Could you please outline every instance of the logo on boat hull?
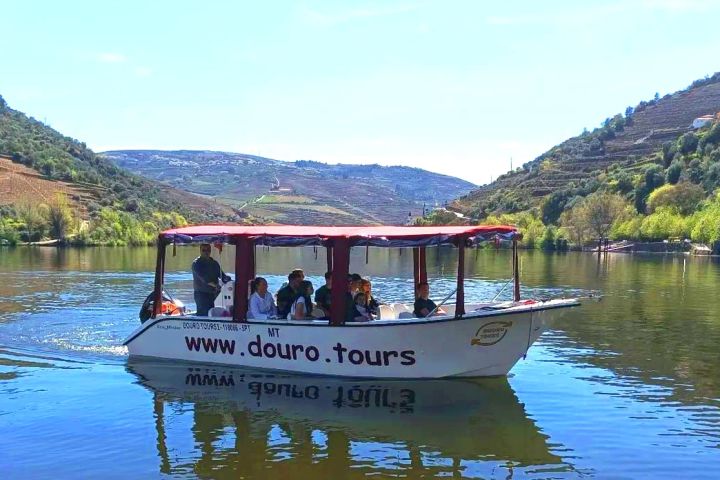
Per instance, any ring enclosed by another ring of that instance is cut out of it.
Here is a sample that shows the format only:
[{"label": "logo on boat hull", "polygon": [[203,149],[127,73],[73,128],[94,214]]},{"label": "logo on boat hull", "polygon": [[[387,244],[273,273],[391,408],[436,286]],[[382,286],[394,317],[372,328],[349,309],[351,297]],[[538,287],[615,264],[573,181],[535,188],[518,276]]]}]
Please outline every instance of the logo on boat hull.
[{"label": "logo on boat hull", "polygon": [[494,322],[491,322],[479,328],[476,333],[474,338],[471,339],[471,345],[488,346],[494,345],[502,340],[512,325],[512,321],[498,321]]}]

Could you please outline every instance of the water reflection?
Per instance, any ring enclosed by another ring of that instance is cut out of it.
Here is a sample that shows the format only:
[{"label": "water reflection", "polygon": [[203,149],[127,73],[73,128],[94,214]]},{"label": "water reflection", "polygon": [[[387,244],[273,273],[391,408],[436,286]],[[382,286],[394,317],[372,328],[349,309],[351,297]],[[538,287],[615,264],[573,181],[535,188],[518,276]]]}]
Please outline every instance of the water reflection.
[{"label": "water reflection", "polygon": [[[440,475],[464,476],[474,467],[506,474],[540,467],[548,471],[562,472],[571,468],[550,451],[546,438],[528,416],[506,379],[413,381],[370,381],[270,374],[257,371],[221,367],[184,365],[132,360],[127,367],[153,395],[160,471],[167,474],[192,474],[219,477],[291,475],[297,478],[356,478],[374,472],[416,478]],[[167,428],[168,424],[183,424],[181,417],[191,417],[191,423],[186,427],[192,435],[194,447],[182,451],[175,447],[188,432]]]}]

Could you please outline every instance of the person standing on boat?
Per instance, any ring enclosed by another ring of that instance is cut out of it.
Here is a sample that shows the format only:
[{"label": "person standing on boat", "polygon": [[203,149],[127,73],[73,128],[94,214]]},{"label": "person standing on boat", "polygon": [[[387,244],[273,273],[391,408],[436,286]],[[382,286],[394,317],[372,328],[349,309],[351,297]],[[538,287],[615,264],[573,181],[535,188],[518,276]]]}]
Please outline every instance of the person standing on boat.
[{"label": "person standing on boat", "polygon": [[300,283],[303,281],[304,277],[302,270],[293,270],[288,276],[288,284],[282,287],[277,294],[277,309],[278,317],[283,318],[287,318],[288,314],[289,314],[294,301],[295,301],[300,287]]},{"label": "person standing on boat", "polygon": [[414,304],[414,315],[418,318],[428,317],[432,311],[437,309],[433,315],[442,315],[447,313],[437,306],[433,301],[429,299],[429,284],[426,282],[422,282],[417,285],[416,290],[417,297]]},{"label": "person standing on boat", "polygon": [[266,319],[274,316],[278,313],[272,295],[268,291],[268,285],[266,280],[262,277],[256,277],[252,283],[252,294],[249,303],[249,307],[248,318],[255,319]]},{"label": "person standing on boat", "polygon": [[315,302],[318,307],[323,310],[325,318],[330,318],[331,306],[332,272],[325,272],[325,284],[318,289],[315,294]]},{"label": "person standing on boat", "polygon": [[193,261],[192,265],[194,297],[197,308],[196,314],[200,316],[207,316],[210,309],[214,307],[214,301],[220,291],[220,285],[219,281],[227,282],[232,279],[223,272],[218,262],[210,256],[211,250],[211,244],[201,244],[200,249],[200,256]]}]

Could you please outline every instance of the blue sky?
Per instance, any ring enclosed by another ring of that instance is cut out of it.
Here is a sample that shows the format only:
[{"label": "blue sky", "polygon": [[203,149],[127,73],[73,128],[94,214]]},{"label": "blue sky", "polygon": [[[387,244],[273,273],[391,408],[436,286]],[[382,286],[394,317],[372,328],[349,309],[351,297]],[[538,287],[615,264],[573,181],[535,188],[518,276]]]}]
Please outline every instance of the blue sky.
[{"label": "blue sky", "polygon": [[530,160],[559,142],[644,99],[682,89],[694,80],[719,70],[716,34],[720,3],[708,0],[542,1],[266,1],[262,2],[32,1],[0,0],[2,24],[0,50],[0,93],[10,105],[99,150],[126,148],[207,149],[243,152],[287,160],[310,159],[328,162],[398,164],[415,166],[484,183],[508,170],[511,156],[515,167]]}]

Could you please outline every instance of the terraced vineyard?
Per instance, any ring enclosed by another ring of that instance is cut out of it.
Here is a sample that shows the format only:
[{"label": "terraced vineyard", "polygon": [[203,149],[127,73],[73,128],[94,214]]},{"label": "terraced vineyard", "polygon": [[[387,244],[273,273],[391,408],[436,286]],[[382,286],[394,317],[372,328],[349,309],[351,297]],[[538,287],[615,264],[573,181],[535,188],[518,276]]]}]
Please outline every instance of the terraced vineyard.
[{"label": "terraced vineyard", "polygon": [[690,126],[695,118],[720,112],[720,74],[710,78],[696,82],[689,88],[650,102],[641,102],[630,115],[630,122],[620,116],[623,126],[608,133],[608,128],[571,138],[514,171],[500,177],[493,183],[485,185],[452,203],[451,208],[465,214],[478,218],[494,213],[519,211],[541,205],[548,195],[561,190],[587,184],[612,168],[619,168],[631,172],[640,172],[653,163],[660,163],[663,144],[676,141],[679,136],[691,130]]}]

